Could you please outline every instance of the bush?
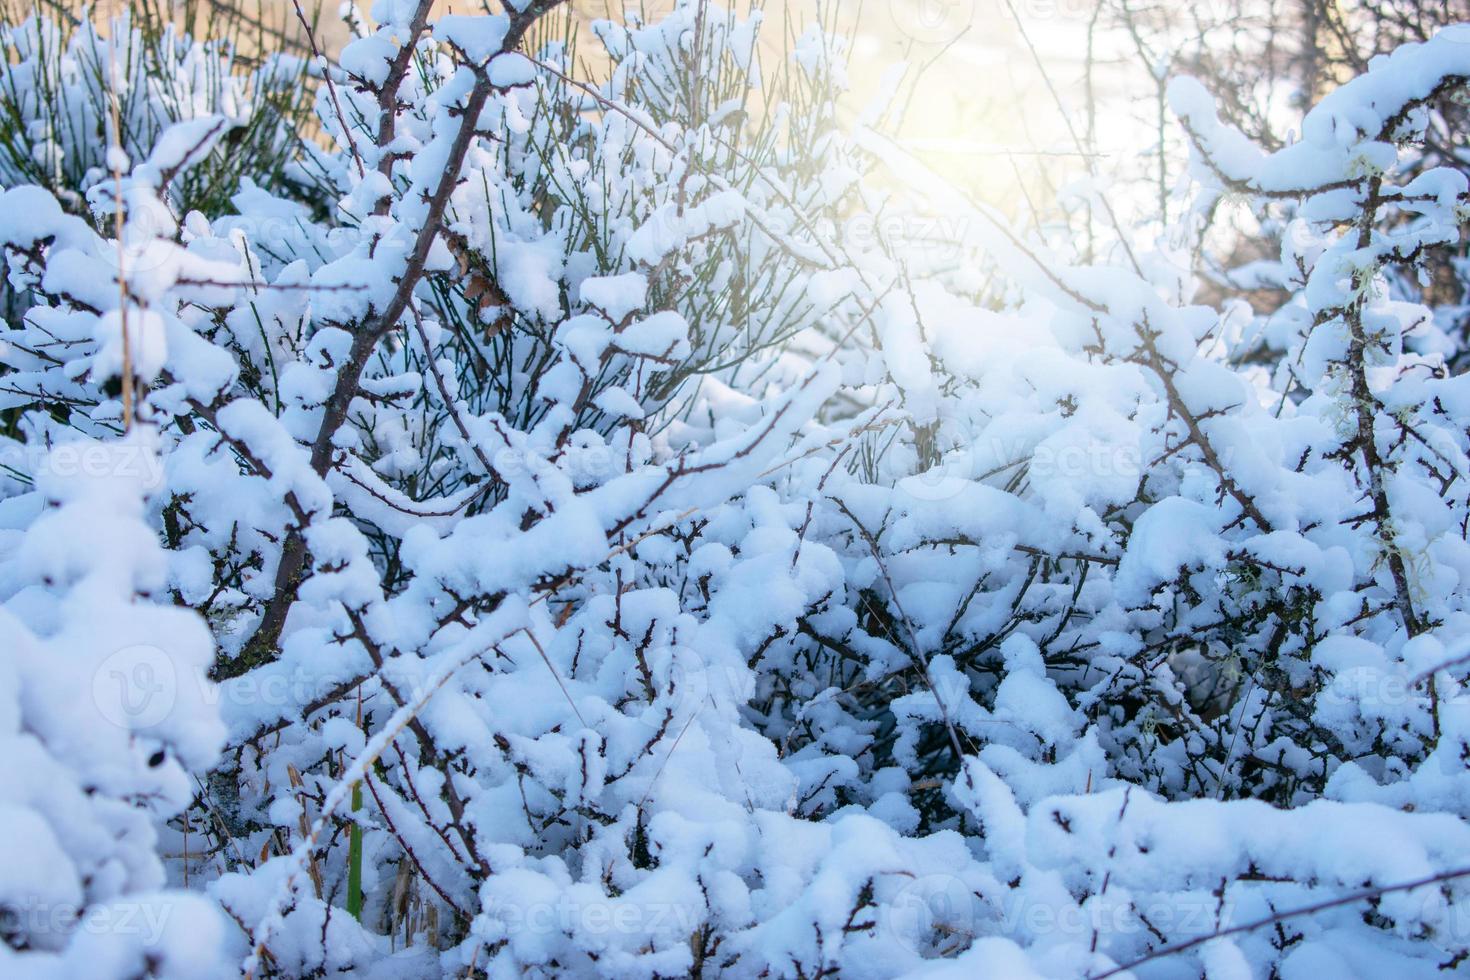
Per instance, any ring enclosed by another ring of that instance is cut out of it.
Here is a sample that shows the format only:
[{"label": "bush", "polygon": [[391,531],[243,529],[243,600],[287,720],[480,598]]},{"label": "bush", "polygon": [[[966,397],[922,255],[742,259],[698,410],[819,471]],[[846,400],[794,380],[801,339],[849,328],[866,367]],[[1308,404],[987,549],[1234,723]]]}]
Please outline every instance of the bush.
[{"label": "bush", "polygon": [[[0,964],[33,974],[325,976],[880,976],[999,972],[1007,976],[1220,975],[1430,971],[1466,960],[1464,635],[1469,411],[1454,334],[1399,290],[1431,251],[1458,243],[1468,187],[1460,169],[1424,166],[1417,149],[1440,101],[1470,79],[1463,28],[1402,48],[1305,115],[1302,141],[1268,154],[1219,119],[1203,87],[1181,78],[1169,96],[1194,149],[1195,201],[1178,233],[1196,242],[1223,194],[1291,221],[1273,274],[1291,296],[1277,311],[1193,304],[1194,276],[1169,253],[1114,248],[1121,265],[1077,266],[946,189],[879,133],[843,122],[844,41],[815,29],[791,39],[788,63],[761,62],[760,21],[690,1],[661,20],[594,26],[601,82],[577,81],[583,59],[553,0],[467,17],[386,1],[312,91],[325,145],[296,142],[284,108],[237,113],[223,98],[165,118],[141,109],[124,165],[31,122],[13,127],[66,166],[5,171],[0,224],[13,302],[0,353],[0,408],[10,413],[0,602],[17,640],[0,658],[0,731],[14,741]],[[37,20],[13,35],[12,78],[83,64],[105,45],[84,28],[61,61],[33,46],[57,30]],[[934,256],[903,237],[929,208],[984,236],[984,251]],[[141,45],[144,77],[172,80],[205,46]],[[124,908],[148,909],[156,931],[121,928]],[[105,106],[81,80],[62,105]],[[5,111],[41,113],[18,89]]]}]

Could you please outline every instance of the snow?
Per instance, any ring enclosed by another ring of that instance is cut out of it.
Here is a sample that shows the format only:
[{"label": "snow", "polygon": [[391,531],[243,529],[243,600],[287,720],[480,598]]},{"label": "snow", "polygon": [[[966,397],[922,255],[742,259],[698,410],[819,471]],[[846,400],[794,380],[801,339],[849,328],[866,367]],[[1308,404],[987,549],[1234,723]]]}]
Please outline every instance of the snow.
[{"label": "snow", "polygon": [[583,280],[580,288],[582,301],[600,309],[613,323],[621,323],[631,314],[645,308],[647,304],[647,278],[639,273],[628,273],[620,276],[604,277],[594,277]]},{"label": "snow", "polygon": [[434,24],[433,37],[457,47],[470,62],[483,63],[501,51],[510,27],[510,19],[504,16],[461,15],[450,14],[440,17]]},{"label": "snow", "polygon": [[[93,161],[77,187],[18,184],[0,192],[8,313],[0,338],[0,754],[0,974],[23,976],[915,976],[1091,977],[1152,956],[1138,976],[1432,975],[1466,953],[1469,839],[1470,407],[1461,307],[1424,290],[1418,254],[1458,248],[1470,186],[1458,166],[1429,166],[1413,138],[1436,112],[1417,103],[1470,71],[1463,29],[1397,50],[1307,112],[1298,139],[1268,153],[1225,122],[1204,85],[1175,78],[1168,96],[1194,158],[1174,223],[1131,257],[1105,228],[1093,263],[1074,227],[1029,233],[956,193],[894,142],[840,112],[841,47],[812,29],[793,42],[795,72],[760,72],[759,18],[695,3],[594,28],[609,65],[600,103],[529,60],[580,71],[563,42],[504,50],[543,6],[515,0],[501,16],[445,14],[416,35],[417,2],[378,0],[316,96],[323,137],[285,169],[193,197],[255,111],[242,82],[116,153],[45,132],[41,158]],[[1248,267],[1221,271],[1204,223],[1227,190],[1262,216]],[[960,221],[959,261],[854,230],[913,213]],[[202,76],[242,71],[189,41],[180,56]],[[38,21],[15,33],[13,72],[37,66]],[[800,142],[729,153],[765,122]],[[66,51],[72,66],[110,43],[80,30]],[[1229,926],[1310,907],[1279,933]]]}]

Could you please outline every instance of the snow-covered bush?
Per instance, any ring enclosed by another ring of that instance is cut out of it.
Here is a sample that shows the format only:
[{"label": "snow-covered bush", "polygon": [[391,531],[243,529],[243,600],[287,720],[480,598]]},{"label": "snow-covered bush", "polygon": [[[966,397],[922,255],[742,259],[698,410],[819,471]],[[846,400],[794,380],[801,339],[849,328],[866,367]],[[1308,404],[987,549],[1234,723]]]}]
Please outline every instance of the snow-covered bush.
[{"label": "snow-covered bush", "polygon": [[284,52],[251,59],[238,50],[252,39],[257,47],[266,35],[248,38],[231,29],[229,37],[206,41],[193,39],[147,4],[124,10],[105,24],[54,19],[39,11],[0,32],[0,186],[33,183],[50,189],[68,211],[88,218],[87,196],[114,176],[114,167],[104,154],[117,145],[132,159],[144,158],[168,126],[216,113],[231,118],[230,132],[208,155],[168,182],[167,192],[175,208],[218,210],[225,207],[243,177],[279,186],[288,184],[287,165],[296,154],[299,127],[309,111],[303,61]]},{"label": "snow-covered bush", "polygon": [[0,795],[0,860],[5,868],[0,885],[0,967],[9,975],[83,975],[98,969],[105,975],[190,977],[221,968],[226,926],[218,911],[199,896],[167,891],[155,822],[179,814],[195,795],[190,773],[203,772],[215,759],[226,734],[208,700],[207,674],[214,644],[199,617],[166,603],[167,559],[143,517],[146,496],[157,489],[158,460],[144,431],[118,441],[61,441],[36,461],[36,491],[5,503],[0,619],[7,637],[0,665],[0,732],[7,772]]},{"label": "snow-covered bush", "polygon": [[[1115,249],[1120,266],[1078,267],[954,194],[871,128],[883,105],[845,124],[843,42],[814,29],[793,39],[786,63],[761,62],[760,21],[689,1],[658,22],[597,23],[599,81],[585,81],[553,0],[517,0],[499,14],[431,16],[431,3],[383,0],[313,91],[324,139],[218,196],[184,193],[190,174],[219,166],[245,119],[206,104],[55,185],[20,171],[2,178],[0,232],[15,309],[0,337],[0,408],[8,413],[0,597],[13,642],[0,664],[0,736],[15,741],[0,889],[6,973],[115,976],[1002,976],[1426,974],[1466,961],[1466,594],[1470,404],[1434,312],[1391,290],[1431,248],[1458,241],[1468,199],[1462,172],[1421,165],[1426,107],[1470,77],[1470,44],[1456,31],[1399,52],[1307,114],[1301,141],[1269,155],[1223,124],[1199,85],[1177,80],[1171,99],[1196,152],[1197,204],[1177,236],[1196,234],[1221,193],[1245,196],[1294,220],[1276,274],[1293,299],[1269,315],[1192,304],[1195,279],[1177,251]],[[983,271],[933,263],[886,237],[884,215],[929,208],[984,233]],[[126,907],[154,910],[150,935],[117,926]],[[57,926],[36,912],[68,903],[77,913]]]}]

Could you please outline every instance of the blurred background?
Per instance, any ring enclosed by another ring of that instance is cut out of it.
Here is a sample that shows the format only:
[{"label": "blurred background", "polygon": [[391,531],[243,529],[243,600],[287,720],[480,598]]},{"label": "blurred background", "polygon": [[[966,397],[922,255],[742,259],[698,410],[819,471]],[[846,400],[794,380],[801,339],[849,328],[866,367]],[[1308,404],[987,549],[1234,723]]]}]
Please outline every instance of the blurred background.
[{"label": "blurred background", "polygon": [[[1131,227],[1112,229],[1149,246],[1186,207],[1179,192],[1188,154],[1164,98],[1168,79],[1181,73],[1202,77],[1232,121],[1269,148],[1291,140],[1299,115],[1335,83],[1365,69],[1371,57],[1406,41],[1426,38],[1444,24],[1470,18],[1470,0],[730,0],[723,6],[742,17],[761,9],[760,56],[767,71],[785,59],[794,39],[815,23],[845,38],[851,49],[845,112],[856,121],[882,96],[891,96],[888,111],[874,123],[921,163],[965,194],[1042,233],[1069,234],[1104,211],[1140,216]],[[351,36],[351,23],[370,24],[372,7],[302,0],[107,0],[90,8],[105,17],[126,9],[175,20],[197,37],[224,34],[309,53],[313,45],[330,59]],[[678,0],[571,0],[560,29],[582,35],[580,73],[594,80],[599,71],[588,29],[596,19],[655,19]],[[38,9],[75,17],[83,6],[66,0],[2,0],[10,24]],[[439,13],[498,9],[498,1],[446,2]]]}]

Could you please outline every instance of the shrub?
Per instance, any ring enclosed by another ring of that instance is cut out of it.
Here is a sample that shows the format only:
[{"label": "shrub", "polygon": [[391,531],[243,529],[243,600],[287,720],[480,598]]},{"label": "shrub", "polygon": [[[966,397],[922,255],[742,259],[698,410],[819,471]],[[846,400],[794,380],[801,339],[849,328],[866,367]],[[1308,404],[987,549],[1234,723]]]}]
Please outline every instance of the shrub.
[{"label": "shrub", "polygon": [[[1193,304],[1194,277],[1164,254],[1115,249],[1124,265],[1079,267],[948,190],[876,131],[843,122],[844,42],[817,29],[792,38],[789,64],[761,62],[760,21],[685,2],[660,21],[594,25],[601,81],[578,81],[582,59],[552,0],[467,17],[385,0],[312,91],[324,145],[296,144],[275,123],[241,137],[276,169],[236,158],[241,119],[214,102],[140,133],[125,166],[15,176],[0,198],[0,230],[14,303],[0,350],[0,407],[12,413],[0,600],[19,640],[1,661],[0,729],[17,742],[6,928],[0,958],[18,970],[185,976],[223,969],[261,975],[874,976],[957,972],[1102,978],[1146,963],[1161,975],[1428,970],[1465,961],[1463,662],[1468,413],[1453,338],[1390,286],[1459,235],[1468,188],[1458,169],[1421,167],[1416,149],[1436,101],[1470,78],[1470,47],[1457,29],[1397,52],[1306,115],[1302,141],[1267,154],[1220,120],[1201,86],[1176,80],[1171,101],[1195,150],[1196,204],[1178,233],[1197,236],[1222,193],[1295,219],[1276,272],[1292,299],[1271,314]],[[886,219],[930,209],[984,236],[983,276],[921,254]],[[144,938],[115,927],[118,903],[157,910],[168,928]],[[38,930],[33,909],[69,901],[84,915]]]}]

